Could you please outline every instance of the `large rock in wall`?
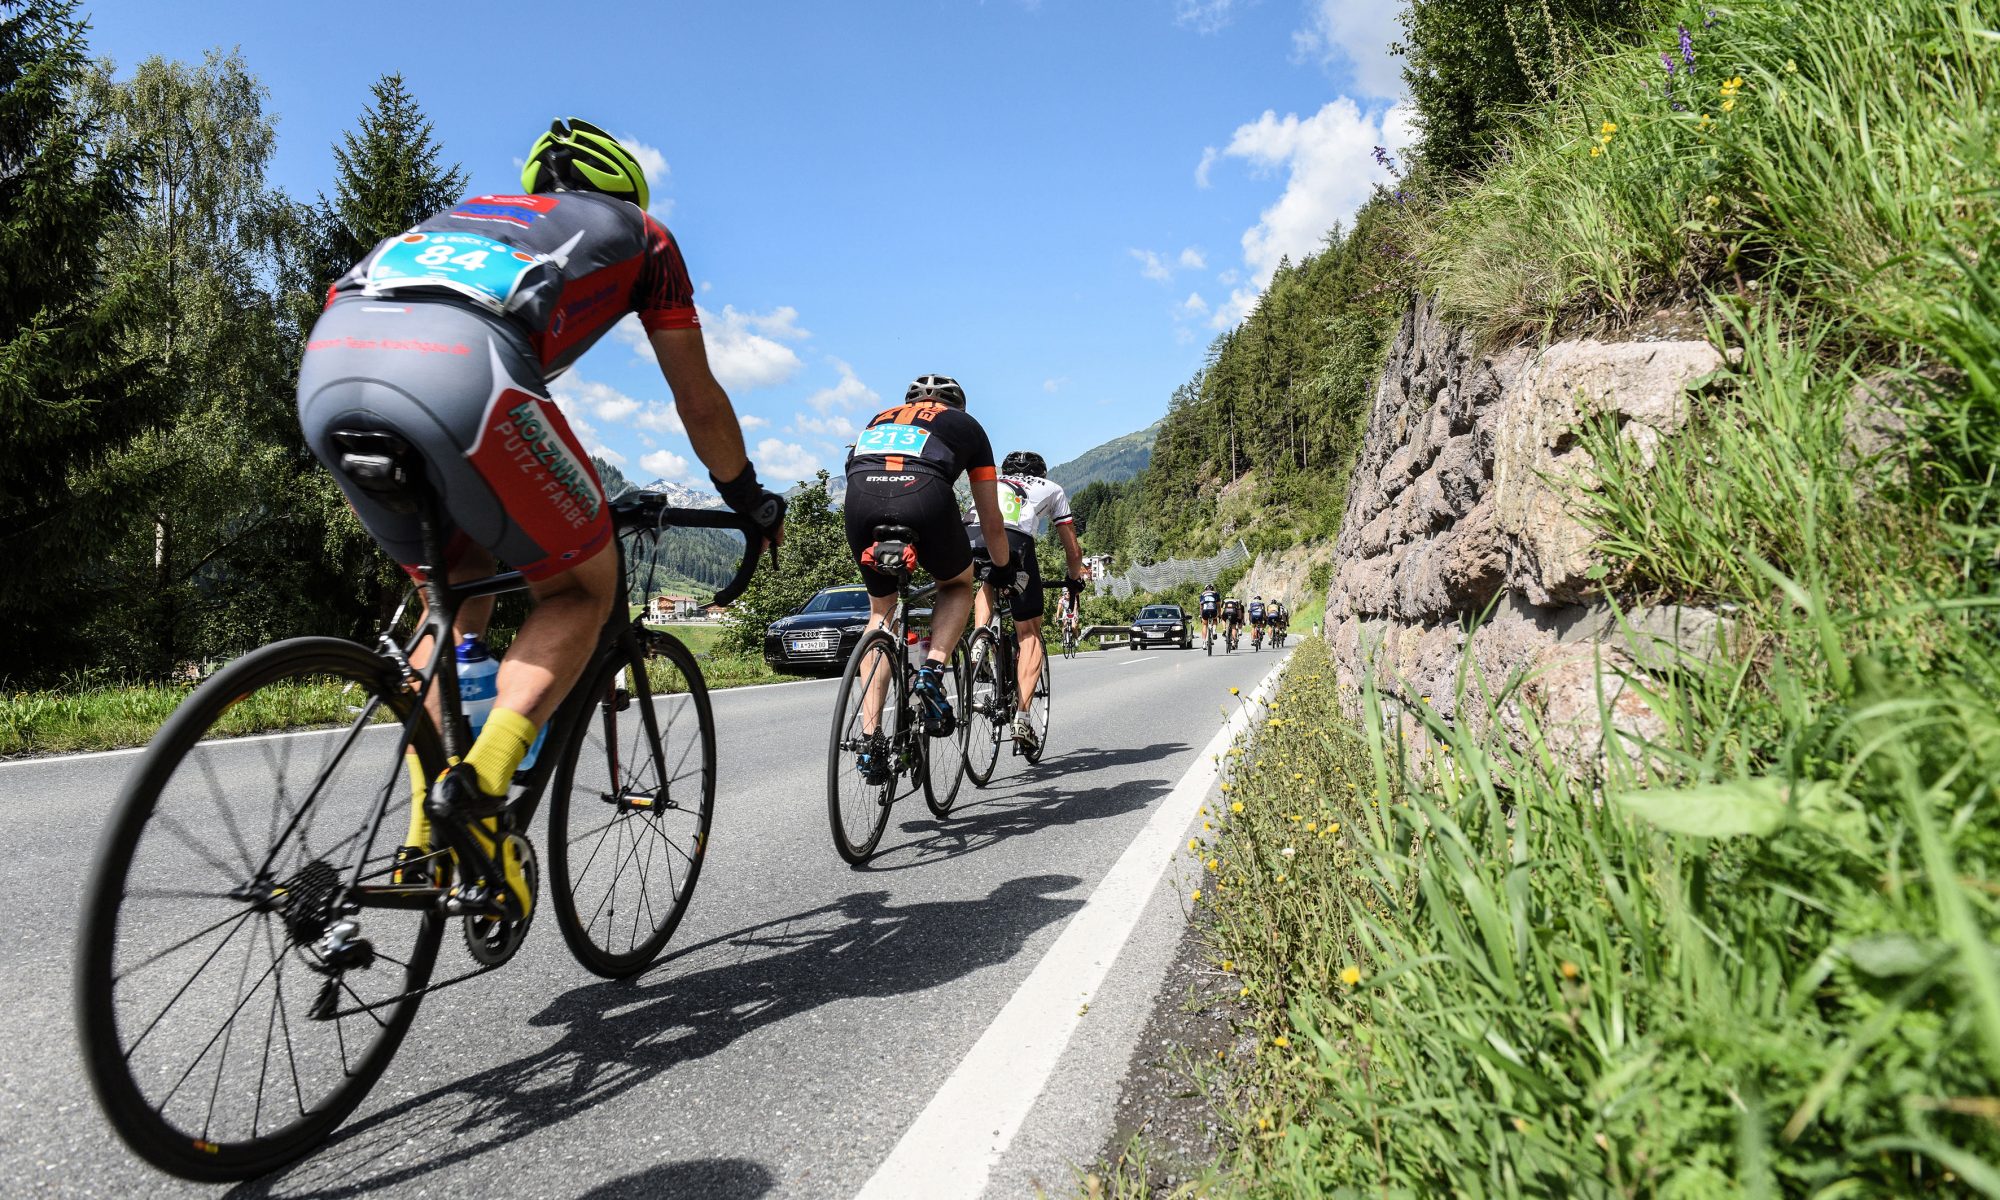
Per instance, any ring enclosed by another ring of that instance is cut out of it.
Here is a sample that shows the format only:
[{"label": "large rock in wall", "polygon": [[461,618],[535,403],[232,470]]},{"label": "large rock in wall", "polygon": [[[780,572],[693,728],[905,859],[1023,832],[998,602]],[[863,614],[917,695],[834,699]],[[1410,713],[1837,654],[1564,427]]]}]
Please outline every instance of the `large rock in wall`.
[{"label": "large rock in wall", "polygon": [[1579,502],[1597,483],[1578,434],[1586,422],[1606,413],[1645,456],[1686,424],[1688,387],[1722,364],[1713,346],[1693,340],[1563,341],[1538,350],[1520,346],[1484,351],[1472,334],[1441,322],[1421,302],[1408,311],[1383,371],[1335,550],[1325,629],[1342,683],[1358,689],[1371,672],[1383,693],[1405,704],[1428,703],[1444,717],[1482,728],[1494,721],[1524,749],[1533,724],[1554,753],[1582,769],[1597,764],[1607,747],[1605,723],[1646,738],[1664,730],[1631,681],[1687,653],[1707,656],[1728,633],[1726,623],[1704,610],[1616,608],[1591,579],[1597,539],[1579,517]]}]

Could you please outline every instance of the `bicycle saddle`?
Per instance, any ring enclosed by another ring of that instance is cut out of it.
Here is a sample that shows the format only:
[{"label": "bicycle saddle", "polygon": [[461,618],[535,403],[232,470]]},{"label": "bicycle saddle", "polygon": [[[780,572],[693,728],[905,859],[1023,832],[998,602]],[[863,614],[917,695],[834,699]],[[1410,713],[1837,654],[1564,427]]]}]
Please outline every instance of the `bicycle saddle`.
[{"label": "bicycle saddle", "polygon": [[397,434],[384,430],[336,429],[329,434],[330,441],[339,449],[338,468],[362,490],[377,498],[385,507],[398,512],[414,512],[423,484],[423,458],[413,445]]},{"label": "bicycle saddle", "polygon": [[906,526],[891,524],[875,526],[873,532],[876,542],[863,554],[863,561],[881,572],[894,575],[911,572],[915,564],[913,551],[917,538],[915,531]]}]

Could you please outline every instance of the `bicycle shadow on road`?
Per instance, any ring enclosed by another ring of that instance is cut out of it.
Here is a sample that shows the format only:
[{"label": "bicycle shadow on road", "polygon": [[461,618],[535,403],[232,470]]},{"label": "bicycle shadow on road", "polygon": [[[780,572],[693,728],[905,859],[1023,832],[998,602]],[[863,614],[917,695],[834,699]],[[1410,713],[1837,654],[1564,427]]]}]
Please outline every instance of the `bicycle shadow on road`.
[{"label": "bicycle shadow on road", "polygon": [[[985,898],[891,905],[886,891],[859,892],[804,912],[752,925],[692,946],[669,961],[706,964],[680,975],[657,968],[636,980],[596,982],[559,995],[527,1024],[562,1031],[551,1045],[399,1102],[338,1132],[319,1153],[285,1172],[238,1186],[231,1197],[354,1197],[444,1172],[603,1105],[675,1067],[719,1052],[743,1036],[845,999],[888,997],[927,990],[1015,957],[1033,933],[1076,912],[1084,900],[1059,897],[1083,882],[1075,876],[1048,874],[1007,881]],[[604,1137],[603,1144],[653,1157],[699,1149],[661,1145],[651,1136],[662,1131],[692,1136],[694,1126],[641,1112]],[[764,1074],[760,1111],[796,1103],[795,1082]],[[558,1152],[579,1153],[595,1140],[595,1130],[566,1131]],[[754,1084],[739,1076],[715,1107],[755,1102],[743,1093]],[[677,1164],[691,1174],[740,1160],[718,1159]],[[507,1030],[477,1030],[471,1035],[504,1040]],[[550,1143],[538,1139],[526,1154],[547,1154]],[[427,1036],[450,1035],[434,1017]],[[714,1194],[749,1197],[761,1193],[746,1190]]]},{"label": "bicycle shadow on road", "polygon": [[1144,808],[1172,787],[1167,781],[1155,779],[1130,780],[1095,788],[1071,789],[1056,786],[1022,789],[1021,785],[1162,759],[1188,749],[1184,742],[1161,742],[1142,747],[1078,748],[1028,767],[1021,775],[998,779],[993,787],[980,792],[967,780],[952,815],[944,820],[926,817],[900,822],[898,830],[911,837],[880,850],[861,870],[903,871],[982,850],[1007,838],[1047,828],[1118,816]]}]

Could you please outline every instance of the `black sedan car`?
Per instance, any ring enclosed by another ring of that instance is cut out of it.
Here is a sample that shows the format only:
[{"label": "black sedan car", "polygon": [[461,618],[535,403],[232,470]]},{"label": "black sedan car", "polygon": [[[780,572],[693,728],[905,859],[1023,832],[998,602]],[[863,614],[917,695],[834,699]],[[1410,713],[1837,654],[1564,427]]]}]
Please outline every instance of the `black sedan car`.
[{"label": "black sedan car", "polygon": [[823,588],[798,612],[772,622],[766,629],[763,654],[767,662],[774,670],[798,673],[833,673],[842,669],[866,626],[869,613],[868,594],[860,584]]},{"label": "black sedan car", "polygon": [[1148,605],[1141,610],[1131,627],[1129,647],[1133,652],[1150,645],[1172,645],[1184,650],[1192,647],[1190,623],[1188,618],[1177,605]]}]

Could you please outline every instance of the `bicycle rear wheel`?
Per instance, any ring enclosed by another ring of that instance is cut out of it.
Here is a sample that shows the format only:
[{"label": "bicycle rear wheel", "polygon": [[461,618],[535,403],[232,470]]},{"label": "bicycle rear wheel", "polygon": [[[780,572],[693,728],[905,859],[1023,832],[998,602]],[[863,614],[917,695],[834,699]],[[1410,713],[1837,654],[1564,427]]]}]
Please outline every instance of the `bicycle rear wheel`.
[{"label": "bicycle rear wheel", "polygon": [[[404,729],[427,779],[442,769],[443,757],[430,722],[390,661],[347,641],[305,637],[264,647],[226,666],[182,703],[149,745],[110,815],[86,891],[75,969],[75,1011],[88,1079],[114,1129],[139,1156],[163,1171],[202,1182],[241,1179],[268,1172],[311,1151],[358,1105],[385,1069],[409,1028],[434,963],[444,920],[437,905],[349,908],[347,901],[409,895],[389,882],[411,792],[402,749]],[[303,725],[322,727],[255,738],[243,734]],[[361,927],[343,936],[339,924],[350,919]],[[349,889],[358,867],[363,891]]]},{"label": "bicycle rear wheel", "polygon": [[[861,865],[872,855],[884,831],[897,785],[903,714],[907,713],[905,648],[901,642],[885,630],[876,627],[861,637],[843,673],[829,741],[827,764],[827,793],[829,817],[836,849],[849,864]],[[862,758],[869,755],[874,778],[864,775]]]},{"label": "bicycle rear wheel", "polygon": [[590,704],[564,749],[554,778],[549,815],[550,874],[558,923],[573,955],[589,971],[610,978],[628,977],[650,965],[672,937],[691,899],[708,847],[716,784],[716,741],[708,694],[700,669],[684,645],[667,633],[649,630],[645,643],[627,636],[595,664],[580,685]]},{"label": "bicycle rear wheel", "polygon": [[1002,734],[1011,718],[1008,694],[1010,689],[1002,678],[1004,664],[1000,661],[996,639],[990,628],[983,627],[974,631],[967,644],[965,720],[968,727],[962,745],[962,754],[967,774],[979,788],[988,785],[997,762]]},{"label": "bicycle rear wheel", "polygon": [[1044,653],[1036,685],[1030,701],[1028,712],[1030,723],[1036,734],[1032,749],[1024,748],[1023,754],[1030,764],[1038,764],[1045,755],[1050,727],[1050,704],[1052,664]]},{"label": "bicycle rear wheel", "polygon": [[963,783],[965,772],[964,748],[973,723],[968,701],[965,664],[965,643],[961,640],[947,660],[948,688],[953,701],[957,718],[956,727],[949,738],[939,739],[923,738],[923,783],[926,803],[933,815],[942,820],[949,815]]}]

